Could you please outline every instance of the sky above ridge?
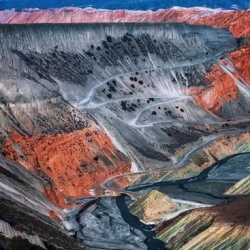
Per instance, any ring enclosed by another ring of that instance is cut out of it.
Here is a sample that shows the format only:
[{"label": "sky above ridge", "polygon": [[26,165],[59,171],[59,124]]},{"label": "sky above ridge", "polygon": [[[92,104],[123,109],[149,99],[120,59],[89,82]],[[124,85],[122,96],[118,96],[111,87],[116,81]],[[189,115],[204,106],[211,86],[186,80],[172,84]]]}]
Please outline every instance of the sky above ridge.
[{"label": "sky above ridge", "polygon": [[175,6],[186,7],[204,7],[211,8],[234,9],[250,9],[250,0],[245,1],[243,0],[121,0],[58,0],[0,0],[0,10],[9,9],[14,9],[37,8],[41,9],[54,8],[59,8],[69,6],[85,8],[86,7],[91,7],[99,9],[109,9],[113,10],[117,9],[140,10],[151,10],[166,9],[171,8]]}]

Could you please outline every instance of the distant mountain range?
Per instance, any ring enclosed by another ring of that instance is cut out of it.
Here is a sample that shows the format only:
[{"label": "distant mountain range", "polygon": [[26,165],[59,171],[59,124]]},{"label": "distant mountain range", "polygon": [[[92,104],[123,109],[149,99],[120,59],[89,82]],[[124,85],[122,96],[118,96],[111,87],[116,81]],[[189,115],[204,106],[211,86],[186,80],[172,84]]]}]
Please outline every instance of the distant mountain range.
[{"label": "distant mountain range", "polygon": [[117,9],[140,10],[156,10],[161,8],[166,9],[171,8],[175,6],[188,7],[204,7],[211,8],[234,9],[250,9],[250,1],[232,0],[125,0],[123,1],[111,0],[54,0],[50,1],[30,0],[19,1],[15,0],[0,0],[0,10],[6,9],[10,9],[14,8],[16,9],[33,8],[45,9],[50,8],[58,8],[67,6],[82,7],[91,7],[99,9],[110,9],[112,10]]}]

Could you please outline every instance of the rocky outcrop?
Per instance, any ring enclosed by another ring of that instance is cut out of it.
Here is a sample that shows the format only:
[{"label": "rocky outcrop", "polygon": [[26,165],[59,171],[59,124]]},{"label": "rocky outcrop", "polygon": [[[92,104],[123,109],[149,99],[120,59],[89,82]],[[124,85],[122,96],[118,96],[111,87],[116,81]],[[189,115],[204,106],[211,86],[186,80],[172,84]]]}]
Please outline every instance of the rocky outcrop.
[{"label": "rocky outcrop", "polygon": [[219,249],[229,245],[238,249],[247,249],[250,247],[249,220],[249,205],[250,197],[243,197],[235,200],[227,204],[215,207],[209,208],[196,209],[181,215],[171,221],[161,224],[157,230],[157,237],[161,240],[165,242],[168,249],[198,250],[199,249]]},{"label": "rocky outcrop", "polygon": [[154,222],[157,220],[161,219],[167,214],[171,212],[172,212],[178,208],[178,205],[170,199],[167,195],[156,190],[153,190],[144,195],[133,203],[130,208],[131,213],[132,213],[141,219],[146,222]]},{"label": "rocky outcrop", "polygon": [[90,190],[95,187],[101,184],[103,180],[115,175],[130,171],[130,161],[121,153],[115,149],[107,135],[100,130],[91,127],[78,131],[54,135],[34,136],[23,136],[19,134],[13,134],[7,139],[1,152],[7,160],[16,161],[29,170],[35,173],[46,181],[46,185],[44,192],[50,200],[62,207],[67,203],[66,200],[75,199],[90,195]]},{"label": "rocky outcrop", "polygon": [[249,195],[250,193],[250,176],[248,176],[238,182],[227,190],[225,193],[225,195]]}]

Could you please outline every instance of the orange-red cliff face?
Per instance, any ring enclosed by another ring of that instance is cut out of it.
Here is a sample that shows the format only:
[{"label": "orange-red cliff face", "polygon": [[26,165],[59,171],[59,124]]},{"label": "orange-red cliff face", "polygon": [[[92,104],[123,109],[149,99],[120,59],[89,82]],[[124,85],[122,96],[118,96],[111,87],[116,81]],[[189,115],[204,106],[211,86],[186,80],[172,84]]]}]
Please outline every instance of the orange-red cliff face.
[{"label": "orange-red cliff face", "polygon": [[[229,76],[216,65],[212,69],[212,71],[206,76],[211,83],[210,88],[205,90],[201,91],[196,97],[197,104],[206,109],[216,114],[218,113],[222,105],[222,100],[229,102],[236,99],[238,92],[237,87],[233,79]],[[250,39],[250,28],[248,24],[250,23],[250,11],[231,11],[233,12],[220,13],[212,15],[197,20],[193,20],[189,23],[196,24],[205,24],[214,27],[227,28],[231,31],[235,38],[245,37]],[[238,79],[241,78],[250,86],[250,45],[247,45],[236,51],[231,53],[229,57],[235,66],[237,70],[234,76]]]},{"label": "orange-red cliff face", "polygon": [[[215,114],[217,114],[221,108],[222,104],[222,100],[229,102],[236,99],[238,94],[238,89],[235,83],[234,79],[227,74],[217,65],[213,66],[211,72],[207,73],[207,78],[211,84],[210,88],[203,90],[198,91],[190,90],[191,93],[198,93],[195,98],[198,105],[205,109],[209,110]],[[244,82],[250,85],[250,44],[240,49],[231,53],[229,56],[230,60],[232,61],[237,71],[235,72],[234,77],[239,80],[240,79],[244,80]]]},{"label": "orange-red cliff face", "polygon": [[44,192],[50,200],[62,207],[64,207],[67,200],[78,198],[89,195],[89,190],[96,186],[100,185],[105,179],[115,175],[130,171],[130,161],[122,153],[115,149],[107,135],[95,128],[88,128],[76,132],[53,135],[37,136],[28,137],[18,134],[14,134],[9,137],[4,146],[2,153],[9,160],[15,160],[31,171],[35,172],[45,180],[47,184],[45,187]]},{"label": "orange-red cliff face", "polygon": [[[229,102],[236,99],[238,94],[238,90],[236,85],[232,77],[227,74],[217,65],[212,67],[211,73],[207,74],[207,78],[211,84],[210,87],[204,90],[202,89],[191,89],[189,93],[196,95],[195,99],[198,105],[207,110],[217,115],[222,106],[222,101],[226,101]],[[222,28],[226,28],[231,31],[235,38],[242,38],[240,37],[250,38],[250,28],[248,24],[250,21],[250,11],[232,11],[226,12],[215,13],[208,15],[204,17],[199,16],[199,18],[190,18],[185,20],[192,24],[204,25],[208,25],[214,27]],[[229,57],[235,66],[238,71],[233,75],[237,79],[243,79],[250,86],[250,45],[246,45],[240,49],[230,54]],[[174,20],[178,22],[180,20]]]},{"label": "orange-red cliff face", "polygon": [[250,11],[232,11],[228,12],[224,12],[218,13],[197,19],[195,21],[191,21],[190,23],[197,24],[204,24],[215,27],[221,27],[228,28],[233,34],[236,38],[243,37],[250,37],[250,29],[249,25],[250,15]]},{"label": "orange-red cliff face", "polygon": [[[220,110],[222,106],[222,100],[229,102],[236,99],[237,98],[237,94],[238,92],[237,87],[233,79],[222,70],[219,66],[215,65],[214,67],[213,65],[211,72],[207,74],[207,78],[211,84],[209,88],[204,90],[202,89],[199,91],[195,98],[197,104],[202,107],[202,108],[212,112],[212,113],[217,114]],[[193,89],[190,93],[192,93]]]}]

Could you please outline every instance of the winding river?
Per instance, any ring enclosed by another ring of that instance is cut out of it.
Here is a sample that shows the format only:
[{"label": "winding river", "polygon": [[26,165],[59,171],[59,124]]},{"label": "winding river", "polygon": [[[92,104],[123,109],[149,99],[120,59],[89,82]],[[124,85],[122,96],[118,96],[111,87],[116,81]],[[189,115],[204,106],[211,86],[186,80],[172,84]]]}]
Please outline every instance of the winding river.
[{"label": "winding river", "polygon": [[[209,167],[202,171],[199,175],[192,177],[184,179],[178,180],[172,180],[168,181],[158,182],[151,184],[147,184],[132,186],[127,188],[128,191],[132,191],[134,192],[139,191],[145,189],[149,189],[170,185],[183,185],[187,183],[199,181],[203,181],[207,179],[212,170],[219,170],[220,167],[226,166],[227,162],[236,157],[245,156],[249,156],[250,159],[250,153],[246,152],[248,153],[241,153],[232,155],[225,158],[221,160],[219,160]],[[246,165],[244,170],[244,168],[240,168],[241,174],[241,176],[235,176],[235,178],[233,179],[239,180],[244,177],[247,176],[247,173],[250,174],[250,170]],[[227,179],[226,174],[228,173],[226,172],[220,174],[224,174],[223,179]],[[212,174],[210,178],[211,180],[213,175]]]},{"label": "winding river", "polygon": [[[166,186],[174,185],[182,185],[193,182],[199,182],[204,181],[209,179],[212,180],[216,179],[233,180],[236,182],[241,179],[250,174],[250,153],[242,153],[238,154],[235,154],[218,161],[203,171],[197,176],[180,180],[175,180],[169,181],[159,182],[152,184],[146,184],[129,187],[126,189],[130,192],[137,192],[146,189],[151,189],[158,188]],[[154,231],[155,225],[148,225],[139,220],[139,218],[130,213],[126,200],[128,197],[126,194],[122,193],[114,199],[124,221],[129,224],[131,228],[135,228],[141,231],[146,237],[144,242],[149,250],[163,250],[167,249],[162,241],[157,239]],[[98,199],[91,202],[80,211],[80,213],[84,213],[84,210],[95,203]],[[235,164],[240,164],[236,169]],[[98,198],[100,199],[106,199],[105,198]],[[78,221],[79,223],[79,216]],[[123,191],[126,192],[126,190]]]},{"label": "winding river", "polygon": [[125,222],[126,222],[132,227],[139,229],[146,237],[145,241],[144,242],[147,246],[149,250],[163,250],[167,249],[165,246],[164,242],[161,241],[157,239],[155,234],[153,230],[155,226],[153,225],[147,225],[140,221],[138,217],[133,215],[129,210],[128,206],[126,204],[125,200],[126,194],[121,194],[120,196],[116,197],[116,203],[121,212],[121,214]]}]

